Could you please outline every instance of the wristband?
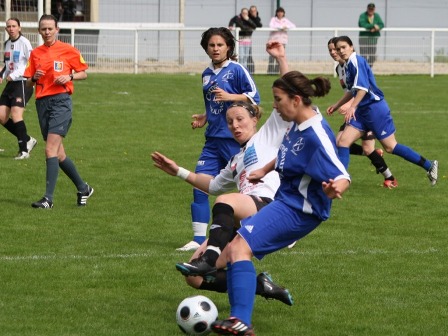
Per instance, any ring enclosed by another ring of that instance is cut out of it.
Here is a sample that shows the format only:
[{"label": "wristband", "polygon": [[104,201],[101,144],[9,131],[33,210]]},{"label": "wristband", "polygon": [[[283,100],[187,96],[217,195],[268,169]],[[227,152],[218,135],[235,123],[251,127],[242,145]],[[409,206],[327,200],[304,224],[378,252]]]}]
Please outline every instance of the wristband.
[{"label": "wristband", "polygon": [[179,167],[179,169],[176,175],[177,176],[183,180],[186,180],[190,173],[190,171],[182,167]]},{"label": "wristband", "polygon": [[31,79],[32,82],[35,83],[38,81],[38,80],[34,78],[34,75]]},{"label": "wristband", "polygon": [[74,79],[74,78],[73,74],[70,74],[69,77],[70,77],[70,81],[73,81]]}]

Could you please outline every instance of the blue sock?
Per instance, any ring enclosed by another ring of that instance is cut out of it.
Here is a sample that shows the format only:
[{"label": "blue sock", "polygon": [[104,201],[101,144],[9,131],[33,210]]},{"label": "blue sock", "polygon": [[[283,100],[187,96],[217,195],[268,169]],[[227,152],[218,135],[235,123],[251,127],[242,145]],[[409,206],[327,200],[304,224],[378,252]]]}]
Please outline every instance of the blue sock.
[{"label": "blue sock", "polygon": [[[256,290],[256,273],[255,268],[252,262],[248,260],[242,260],[234,263],[231,268],[231,273],[229,277],[231,277],[230,283],[232,288],[227,290],[232,292],[232,301],[234,301],[231,307],[231,311],[230,316],[239,318],[249,326],[251,322]],[[230,301],[230,294],[229,299]]]},{"label": "blue sock", "polygon": [[431,161],[427,160],[428,159],[423,159],[423,157],[412,149],[411,148],[401,144],[397,144],[394,149],[393,148],[392,154],[399,156],[410,162],[415,164],[421,166],[427,171],[430,169],[431,165]]},{"label": "blue sock", "polygon": [[338,151],[338,155],[339,159],[346,169],[348,169],[348,167],[350,160],[350,149],[347,147],[337,147]]},{"label": "blue sock", "polygon": [[201,244],[205,241],[206,237],[207,230],[208,224],[210,220],[210,212],[209,199],[207,194],[194,188],[193,193],[194,201],[191,205],[191,209],[193,232],[194,236],[193,240],[199,244]]},{"label": "blue sock", "polygon": [[227,265],[227,278],[226,276],[227,282],[227,291],[228,295],[229,303],[231,307],[234,305],[234,298],[232,286],[232,275],[231,277],[232,271],[232,266],[230,262],[228,262]]}]

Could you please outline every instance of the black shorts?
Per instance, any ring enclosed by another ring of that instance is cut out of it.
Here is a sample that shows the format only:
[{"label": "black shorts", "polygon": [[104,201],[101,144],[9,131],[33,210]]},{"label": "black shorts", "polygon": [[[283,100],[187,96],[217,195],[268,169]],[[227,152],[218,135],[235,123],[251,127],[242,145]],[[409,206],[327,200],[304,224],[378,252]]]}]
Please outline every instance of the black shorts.
[{"label": "black shorts", "polygon": [[[253,200],[256,206],[258,212],[264,207],[273,201],[271,198],[266,197],[262,197],[251,195],[249,195]],[[240,227],[240,225],[236,226],[238,227],[234,226],[234,228],[232,238],[232,239],[236,236],[237,232],[237,231]],[[235,223],[235,225],[238,224],[240,223]]]},{"label": "black shorts", "polygon": [[8,81],[0,97],[0,105],[8,106],[10,108],[14,106],[25,107],[31,97],[33,93],[33,87],[27,87],[26,81],[19,80],[21,81]]}]

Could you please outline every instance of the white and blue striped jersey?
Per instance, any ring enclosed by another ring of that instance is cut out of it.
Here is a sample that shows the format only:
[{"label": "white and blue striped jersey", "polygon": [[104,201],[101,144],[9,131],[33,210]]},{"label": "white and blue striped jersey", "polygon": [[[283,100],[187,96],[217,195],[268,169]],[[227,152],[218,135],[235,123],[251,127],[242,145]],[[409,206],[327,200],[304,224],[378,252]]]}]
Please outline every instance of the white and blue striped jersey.
[{"label": "white and blue striped jersey", "polygon": [[342,178],[350,180],[350,176],[338,158],[336,149],[335,138],[332,130],[320,113],[316,113],[314,117],[300,124],[293,124],[290,130],[286,133],[277,155],[275,170],[279,173],[281,184],[274,199],[281,201],[290,207],[304,213],[313,215],[323,221],[329,218],[331,201],[323,191],[322,182],[331,179],[337,180]]},{"label": "white and blue striped jersey", "polygon": [[30,41],[26,38],[20,34],[20,37],[14,41],[10,39],[5,42],[4,49],[4,54],[5,70],[3,74],[3,78],[7,78],[9,75],[14,81],[27,80],[23,76],[32,48]]},{"label": "white and blue striped jersey", "polygon": [[377,86],[375,78],[371,69],[364,57],[360,56],[353,52],[350,56],[345,66],[345,75],[347,88],[351,91],[354,98],[357,94],[357,90],[362,90],[367,92],[367,93],[359,104],[359,108],[384,99],[384,94]]},{"label": "white and blue striped jersey", "polygon": [[286,132],[293,123],[283,121],[275,109],[263,126],[258,131],[241,149],[228,163],[226,167],[212,180],[209,186],[209,192],[214,195],[221,194],[235,189],[235,186],[240,193],[255,196],[273,198],[279,186],[280,182],[277,172],[273,171],[266,175],[261,182],[254,184],[250,182],[247,178],[251,171],[262,168],[268,163],[275,159],[280,145]]},{"label": "white and blue striped jersey", "polygon": [[222,102],[215,101],[215,95],[212,91],[218,87],[231,94],[243,94],[248,97],[253,104],[259,104],[260,97],[254,81],[247,70],[241,64],[229,60],[220,68],[214,69],[212,62],[202,73],[203,94],[208,125],[205,132],[205,137],[230,138],[234,138],[228,128],[226,118],[226,113],[227,109],[233,102],[230,101]]}]

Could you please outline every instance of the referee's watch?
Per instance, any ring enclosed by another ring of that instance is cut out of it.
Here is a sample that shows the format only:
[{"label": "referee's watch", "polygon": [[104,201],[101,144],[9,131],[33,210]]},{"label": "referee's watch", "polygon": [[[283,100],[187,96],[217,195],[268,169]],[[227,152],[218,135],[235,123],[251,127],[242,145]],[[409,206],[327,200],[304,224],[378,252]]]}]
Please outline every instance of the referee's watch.
[{"label": "referee's watch", "polygon": [[70,74],[69,77],[70,77],[70,81],[73,81],[74,79],[74,78],[73,74]]}]

